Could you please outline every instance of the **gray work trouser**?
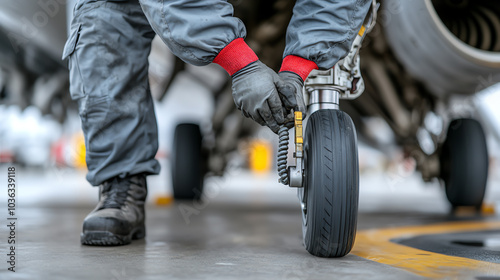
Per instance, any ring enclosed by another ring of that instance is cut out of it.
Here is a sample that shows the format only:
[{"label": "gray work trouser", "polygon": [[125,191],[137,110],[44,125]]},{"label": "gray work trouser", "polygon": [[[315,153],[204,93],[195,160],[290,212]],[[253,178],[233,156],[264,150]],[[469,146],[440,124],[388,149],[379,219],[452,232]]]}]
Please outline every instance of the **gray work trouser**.
[{"label": "gray work trouser", "polygon": [[158,147],[158,135],[156,119],[148,82],[148,58],[154,33],[137,1],[79,1],[75,9],[70,35],[62,58],[69,57],[70,81],[70,90],[72,99],[78,102],[79,112],[85,137],[87,165],[88,169],[87,180],[95,186],[115,176],[125,176],[142,173],[159,174],[160,166],[155,157]]}]

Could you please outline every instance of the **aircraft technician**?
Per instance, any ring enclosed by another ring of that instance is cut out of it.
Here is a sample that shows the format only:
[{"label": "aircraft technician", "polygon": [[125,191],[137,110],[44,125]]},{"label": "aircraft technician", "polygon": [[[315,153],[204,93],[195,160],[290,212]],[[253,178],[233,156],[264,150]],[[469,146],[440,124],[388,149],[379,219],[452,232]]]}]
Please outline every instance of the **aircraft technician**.
[{"label": "aircraft technician", "polygon": [[223,67],[232,77],[232,92],[236,106],[248,117],[276,132],[284,122],[283,108],[305,111],[302,93],[303,82],[313,69],[329,69],[347,54],[371,4],[371,0],[297,0],[286,34],[286,45],[281,68],[278,74],[263,64],[245,42],[246,30],[242,21],[233,16],[233,6],[225,0],[78,0],[74,12],[70,35],[64,49],[63,59],[69,58],[70,80],[70,91],[72,99],[77,101],[85,138],[88,173],[86,178],[93,186],[100,186],[100,199],[97,206],[84,220],[81,242],[87,245],[121,245],[145,237],[144,206],[147,193],[146,176],[159,173],[160,166],[155,157],[158,147],[157,125],[148,82],[148,58],[153,37],[156,33],[177,57],[188,63],[199,66],[215,63]]}]

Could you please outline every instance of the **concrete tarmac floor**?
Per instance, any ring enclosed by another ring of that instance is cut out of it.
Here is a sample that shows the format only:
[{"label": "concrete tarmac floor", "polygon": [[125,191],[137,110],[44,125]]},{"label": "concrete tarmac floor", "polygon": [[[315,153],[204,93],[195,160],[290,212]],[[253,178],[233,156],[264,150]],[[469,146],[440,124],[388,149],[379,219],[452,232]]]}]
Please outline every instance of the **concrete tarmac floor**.
[{"label": "concrete tarmac floor", "polygon": [[[450,230],[456,232],[464,231],[487,230],[494,235],[500,235],[500,220],[499,216],[455,218],[447,213],[446,203],[437,194],[440,190],[419,191],[420,196],[394,192],[370,191],[369,187],[362,187],[357,241],[352,253],[343,258],[333,259],[316,258],[307,253],[302,244],[301,221],[299,205],[292,190],[259,192],[263,188],[278,188],[267,180],[251,177],[257,190],[236,191],[226,188],[205,203],[178,202],[162,207],[149,205],[147,209],[147,236],[145,240],[135,241],[130,245],[115,247],[93,247],[80,245],[79,238],[82,220],[94,206],[33,206],[20,207],[16,214],[19,218],[16,231],[16,273],[7,271],[6,254],[7,233],[2,225],[0,245],[2,249],[0,279],[249,279],[424,279],[428,277],[442,279],[500,279],[500,264],[489,261],[473,260],[414,249],[385,240],[385,236],[403,238],[412,236],[411,232],[426,234],[448,232],[441,225],[449,225]],[[182,214],[181,209],[195,211],[188,217]],[[386,228],[396,229],[386,232],[377,230]],[[238,185],[230,180],[229,185]],[[19,199],[22,206],[22,195]]]}]

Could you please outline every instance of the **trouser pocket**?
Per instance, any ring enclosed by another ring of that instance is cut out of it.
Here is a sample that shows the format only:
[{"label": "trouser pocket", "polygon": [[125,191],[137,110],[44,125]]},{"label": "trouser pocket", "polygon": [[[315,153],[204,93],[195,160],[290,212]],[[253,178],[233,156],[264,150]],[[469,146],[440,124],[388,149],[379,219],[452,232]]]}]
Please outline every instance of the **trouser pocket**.
[{"label": "trouser pocket", "polygon": [[82,24],[78,23],[79,24],[72,24],[70,35],[64,47],[62,59],[64,60],[68,59],[68,67],[70,74],[70,92],[72,100],[79,100],[85,96],[85,91],[83,86],[82,77],[79,61],[77,53],[77,46],[79,41]]}]

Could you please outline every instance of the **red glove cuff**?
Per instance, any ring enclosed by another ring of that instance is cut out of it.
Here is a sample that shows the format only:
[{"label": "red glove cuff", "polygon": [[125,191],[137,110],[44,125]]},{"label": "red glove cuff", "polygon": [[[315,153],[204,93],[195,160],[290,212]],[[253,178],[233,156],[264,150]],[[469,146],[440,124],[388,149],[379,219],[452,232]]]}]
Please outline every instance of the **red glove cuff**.
[{"label": "red glove cuff", "polygon": [[306,78],[307,78],[310,72],[314,69],[318,69],[318,67],[315,62],[296,56],[292,55],[287,55],[283,60],[281,68],[280,68],[279,72],[285,71],[289,71],[297,74],[301,77],[304,82]]},{"label": "red glove cuff", "polygon": [[253,51],[245,42],[243,38],[237,38],[230,43],[220,51],[212,62],[218,64],[224,68],[231,76],[238,71],[249,64],[258,60],[257,55]]}]

